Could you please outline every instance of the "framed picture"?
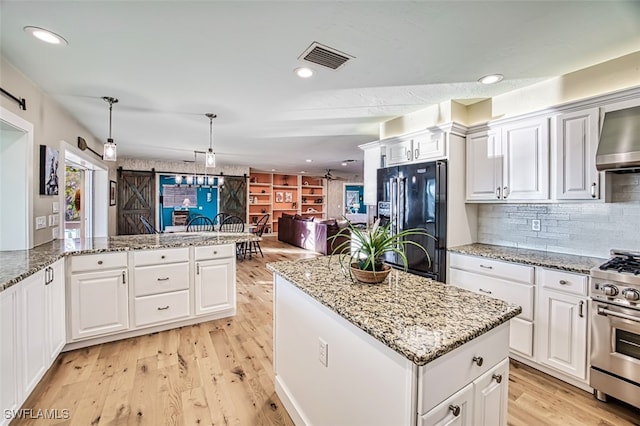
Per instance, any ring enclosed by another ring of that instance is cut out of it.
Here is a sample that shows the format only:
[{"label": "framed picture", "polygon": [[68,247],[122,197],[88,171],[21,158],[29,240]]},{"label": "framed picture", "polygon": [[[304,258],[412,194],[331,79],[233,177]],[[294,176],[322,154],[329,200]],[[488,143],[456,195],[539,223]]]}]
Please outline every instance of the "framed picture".
[{"label": "framed picture", "polygon": [[285,192],[285,202],[293,202],[293,193],[291,192]]},{"label": "framed picture", "polygon": [[117,190],[117,183],[111,179],[110,183],[109,200],[109,205],[111,206],[115,206],[116,204]]},{"label": "framed picture", "polygon": [[40,180],[39,191],[40,195],[58,195],[59,191],[58,170],[59,154],[56,149],[44,145],[40,145]]},{"label": "framed picture", "polygon": [[275,194],[275,201],[276,203],[280,203],[284,202],[284,192],[280,191],[276,191]]}]

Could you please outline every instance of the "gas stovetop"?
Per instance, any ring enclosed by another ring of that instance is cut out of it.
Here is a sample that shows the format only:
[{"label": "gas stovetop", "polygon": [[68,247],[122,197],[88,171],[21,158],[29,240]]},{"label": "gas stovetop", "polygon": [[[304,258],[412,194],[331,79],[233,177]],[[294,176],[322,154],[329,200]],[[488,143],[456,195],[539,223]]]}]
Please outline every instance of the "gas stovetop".
[{"label": "gas stovetop", "polygon": [[591,269],[590,273],[591,279],[590,292],[592,298],[609,302],[636,305],[640,304],[640,252],[634,252],[614,249],[610,252],[613,257],[600,266]]}]

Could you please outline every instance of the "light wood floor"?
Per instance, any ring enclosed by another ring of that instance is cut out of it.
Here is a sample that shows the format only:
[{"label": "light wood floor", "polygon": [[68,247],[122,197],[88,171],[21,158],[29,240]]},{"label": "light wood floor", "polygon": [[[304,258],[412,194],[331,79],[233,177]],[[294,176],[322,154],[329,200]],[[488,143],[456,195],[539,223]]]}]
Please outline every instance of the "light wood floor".
[{"label": "light wood floor", "polygon": [[[126,425],[293,425],[274,390],[272,360],[272,276],[265,268],[266,262],[315,256],[310,253],[279,242],[274,237],[266,237],[262,244],[265,257],[238,263],[238,312],[235,317],[95,346],[62,354],[22,408],[70,410],[69,420],[14,420],[13,425]],[[509,425],[627,425],[640,424],[640,411],[619,403],[600,403],[591,395],[518,363],[512,363],[509,386]]]}]

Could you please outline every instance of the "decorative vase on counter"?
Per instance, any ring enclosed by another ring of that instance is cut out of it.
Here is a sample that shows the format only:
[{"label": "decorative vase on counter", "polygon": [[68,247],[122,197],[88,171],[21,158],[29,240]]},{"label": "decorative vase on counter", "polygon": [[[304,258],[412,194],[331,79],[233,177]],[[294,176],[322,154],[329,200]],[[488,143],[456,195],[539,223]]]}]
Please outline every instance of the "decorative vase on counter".
[{"label": "decorative vase on counter", "polygon": [[357,262],[355,262],[350,265],[352,274],[355,279],[360,282],[370,284],[375,284],[383,282],[387,277],[391,271],[391,266],[384,264],[381,271],[372,271],[360,269]]}]

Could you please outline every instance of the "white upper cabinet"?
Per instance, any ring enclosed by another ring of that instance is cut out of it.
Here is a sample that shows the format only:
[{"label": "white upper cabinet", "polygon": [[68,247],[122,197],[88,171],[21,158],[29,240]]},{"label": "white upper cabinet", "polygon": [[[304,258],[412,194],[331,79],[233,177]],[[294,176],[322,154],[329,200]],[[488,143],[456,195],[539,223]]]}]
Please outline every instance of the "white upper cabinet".
[{"label": "white upper cabinet", "polygon": [[411,162],[413,159],[412,139],[408,139],[389,144],[387,148],[387,166],[396,165]]},{"label": "white upper cabinet", "polygon": [[598,131],[599,111],[598,107],[584,110],[562,114],[554,117],[556,145],[555,144],[556,164],[555,174],[556,178],[555,187],[557,200],[587,200],[600,198],[599,177],[595,164],[595,160],[598,142]]},{"label": "white upper cabinet", "polygon": [[364,179],[364,186],[363,203],[366,205],[376,205],[377,199],[377,171],[381,164],[381,148],[379,144],[372,145],[371,143],[366,145],[361,145],[360,148],[364,150],[364,171],[363,175]]},{"label": "white upper cabinet", "polygon": [[390,166],[410,163],[415,162],[422,162],[444,158],[446,155],[446,137],[444,132],[421,131],[394,139],[388,140],[384,143],[387,150],[386,166]]},{"label": "white upper cabinet", "polygon": [[518,121],[497,127],[493,127],[488,131],[467,135],[467,201],[492,201],[497,202],[506,201],[545,200],[549,199],[549,130],[547,118]]}]

